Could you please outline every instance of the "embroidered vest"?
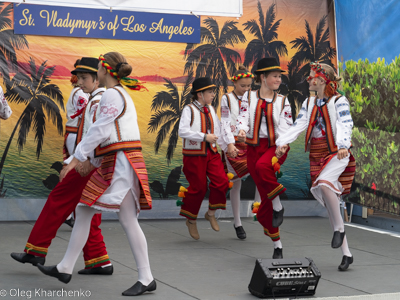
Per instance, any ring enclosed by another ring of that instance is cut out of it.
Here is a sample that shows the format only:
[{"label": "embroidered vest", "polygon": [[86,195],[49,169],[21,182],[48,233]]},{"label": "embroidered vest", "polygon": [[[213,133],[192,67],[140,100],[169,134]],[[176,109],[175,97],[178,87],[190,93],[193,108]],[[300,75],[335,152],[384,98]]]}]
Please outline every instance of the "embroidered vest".
[{"label": "embroidered vest", "polygon": [[[336,102],[341,96],[332,96],[328,101],[323,104],[320,108],[322,112],[322,116],[325,123],[326,131],[325,137],[327,141],[328,147],[330,153],[336,153],[338,150],[336,143],[336,122],[337,120],[335,104]],[[316,120],[318,112],[317,101],[317,97],[312,97],[308,100],[307,111],[307,115],[309,123],[306,133],[305,140],[305,151],[309,151],[310,145],[310,139],[314,126],[311,124]]]},{"label": "embroidered vest", "polygon": [[71,93],[70,97],[67,102],[66,107],[66,114],[67,118],[66,127],[66,133],[77,133],[80,120],[79,116],[73,119],[69,117],[73,115],[76,113],[75,108],[73,104],[73,100],[76,94],[80,91],[82,91],[82,89],[78,87],[75,87]]},{"label": "embroidered vest", "polygon": [[[263,115],[261,107],[264,101],[259,96],[259,90],[249,92],[248,98],[249,106],[249,114],[250,118],[249,123],[250,131],[247,133],[246,142],[248,145],[255,146],[259,145],[259,132]],[[276,134],[276,130],[279,124],[279,120],[281,112],[284,108],[285,102],[285,96],[275,93],[272,102],[266,104],[265,113],[266,121],[268,133],[269,147],[273,146],[275,145],[275,141],[278,137]]]},{"label": "embroidered vest", "polygon": [[[98,146],[95,150],[94,156],[97,157],[106,155],[118,151],[141,150],[140,133],[137,121],[137,116],[134,104],[128,93],[120,86],[113,87],[119,94],[124,101],[124,108],[120,115],[114,120],[114,128],[109,138]],[[94,120],[98,119],[100,115],[101,107],[99,107],[96,112]]]},{"label": "embroidered vest", "polygon": [[241,99],[237,98],[237,96],[232,92],[224,95],[227,97],[228,106],[230,111],[231,119],[231,129],[235,139],[236,142],[237,140],[236,125],[238,114],[239,116],[241,104]]},{"label": "embroidered vest", "polygon": [[90,111],[93,105],[99,102],[101,98],[103,93],[105,92],[105,88],[99,88],[96,93],[96,94],[90,96],[89,100],[87,105],[82,113],[82,117],[78,128],[76,141],[75,144],[75,148],[77,144],[78,145],[86,134],[91,124],[93,124],[96,113],[93,116],[93,120],[90,120]]},{"label": "embroidered vest", "polygon": [[[206,116],[204,112],[196,104],[192,103],[187,105],[191,110],[191,118],[190,131],[197,131],[207,133],[206,122]],[[203,142],[188,140],[190,139],[183,139],[183,152],[182,150],[183,155],[192,156],[207,156],[207,142],[201,141]],[[217,118],[218,118],[213,107],[212,106],[208,106],[209,111],[208,116],[210,121],[211,133],[214,133],[218,131],[217,124],[218,126]],[[216,144],[214,142],[210,147],[213,152],[217,152]]]}]

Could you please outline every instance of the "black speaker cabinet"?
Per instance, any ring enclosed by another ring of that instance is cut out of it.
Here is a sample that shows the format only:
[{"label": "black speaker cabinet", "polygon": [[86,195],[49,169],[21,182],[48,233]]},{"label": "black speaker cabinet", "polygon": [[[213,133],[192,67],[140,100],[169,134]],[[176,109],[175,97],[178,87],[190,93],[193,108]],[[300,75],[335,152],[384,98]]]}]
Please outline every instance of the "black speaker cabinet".
[{"label": "black speaker cabinet", "polygon": [[248,288],[251,294],[259,298],[262,298],[287,296],[310,296],[315,294],[316,290],[321,274],[312,259],[308,258],[303,258],[299,259],[256,259],[255,268]]}]

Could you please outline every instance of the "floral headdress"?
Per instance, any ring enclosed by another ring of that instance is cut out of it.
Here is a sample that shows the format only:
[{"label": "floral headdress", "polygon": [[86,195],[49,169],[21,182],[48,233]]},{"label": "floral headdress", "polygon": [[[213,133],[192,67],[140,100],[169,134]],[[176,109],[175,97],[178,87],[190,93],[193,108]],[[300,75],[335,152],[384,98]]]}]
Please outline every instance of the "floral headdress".
[{"label": "floral headdress", "polygon": [[237,81],[243,78],[254,78],[254,75],[250,72],[243,72],[245,73],[241,73],[237,75],[232,76],[230,79],[233,81]]},{"label": "floral headdress", "polygon": [[[329,79],[329,76],[325,69],[322,67],[320,63],[316,62],[310,62],[311,70],[312,70],[316,73],[315,77],[319,77],[323,79],[325,81],[326,85],[324,93],[328,96],[331,97],[337,93],[338,86],[336,81],[332,80]],[[310,75],[308,79],[312,79]]]},{"label": "floral headdress", "polygon": [[132,77],[126,77],[120,78],[118,75],[118,71],[122,64],[127,64],[126,62],[118,63],[115,70],[107,63],[103,55],[99,55],[99,60],[104,68],[105,68],[110,75],[116,79],[122,84],[129,88],[130,89],[139,91],[139,90],[143,89],[147,90],[147,88],[143,86],[142,82]]}]

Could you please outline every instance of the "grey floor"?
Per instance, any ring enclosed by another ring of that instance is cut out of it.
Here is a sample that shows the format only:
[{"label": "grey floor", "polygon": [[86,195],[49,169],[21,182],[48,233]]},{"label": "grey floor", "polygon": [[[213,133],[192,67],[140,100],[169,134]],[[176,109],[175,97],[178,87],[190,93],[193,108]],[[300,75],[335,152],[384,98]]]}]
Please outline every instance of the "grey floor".
[{"label": "grey floor", "polygon": [[[172,220],[142,220],[141,225],[148,241],[150,260],[153,274],[157,282],[157,291],[142,296],[143,299],[218,299],[256,299],[247,289],[257,258],[271,258],[273,250],[272,242],[263,233],[261,226],[250,218],[243,218],[243,225],[247,233],[247,240],[238,240],[235,235],[232,219],[219,219],[221,232],[214,232],[207,221],[203,219],[198,220],[200,240],[196,241],[189,237],[184,218]],[[284,258],[311,257],[322,275],[313,298],[357,296],[361,299],[375,299],[371,295],[383,294],[400,292],[400,235],[394,233],[368,230],[354,224],[346,225],[346,231],[354,259],[354,263],[347,272],[339,272],[337,269],[342,257],[340,249],[331,249],[330,242],[332,234],[328,219],[321,217],[286,217],[281,228],[282,237]],[[34,222],[0,222],[0,299],[58,299],[56,292],[75,293],[75,297],[64,296],[64,298],[118,299],[127,299],[120,294],[137,280],[136,266],[126,238],[118,221],[103,221],[102,228],[109,254],[115,269],[113,276],[87,276],[75,274],[84,264],[81,256],[77,262],[71,282],[67,285],[44,275],[35,267],[15,262],[10,256],[10,252],[22,252]],[[61,260],[66,249],[71,231],[67,225],[62,225],[49,250],[45,265],[54,265]],[[393,299],[400,299],[400,294],[392,294]]]}]

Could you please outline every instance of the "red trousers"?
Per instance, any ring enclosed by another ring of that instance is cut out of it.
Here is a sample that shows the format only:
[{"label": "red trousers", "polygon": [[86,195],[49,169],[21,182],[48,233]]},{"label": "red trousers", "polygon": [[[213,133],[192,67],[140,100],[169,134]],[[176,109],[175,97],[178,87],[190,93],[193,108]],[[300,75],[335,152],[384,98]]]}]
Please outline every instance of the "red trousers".
[{"label": "red trousers", "polygon": [[183,204],[180,211],[180,215],[192,220],[196,220],[201,206],[201,204],[207,191],[207,176],[210,180],[209,187],[210,192],[209,197],[209,209],[213,210],[220,209],[226,209],[226,194],[228,190],[229,181],[225,172],[223,164],[219,153],[215,153],[208,148],[207,149],[207,156],[183,156],[183,171],[189,184],[188,190],[183,199]]},{"label": "red trousers", "polygon": [[[91,176],[94,171],[85,177],[81,177],[75,170],[71,170],[67,175],[51,192],[30,234],[24,252],[38,256],[45,257],[52,240],[56,235],[57,231],[66,219],[75,209],[80,200],[82,192]],[[110,263],[101,231],[99,227],[101,220],[101,214],[95,214],[92,220],[88,240],[83,249],[86,268],[98,267]]]},{"label": "red trousers", "polygon": [[[272,201],[275,197],[283,193],[286,189],[282,184],[278,183],[272,164],[272,159],[275,155],[276,146],[270,147],[268,145],[268,138],[260,139],[260,146],[248,146],[247,151],[247,165],[249,172],[253,179],[261,196],[261,204],[257,213],[257,219],[264,229],[264,233],[270,237],[274,241],[280,240],[279,229],[272,227],[273,210]],[[286,159],[288,151],[277,161],[282,165]]]}]

